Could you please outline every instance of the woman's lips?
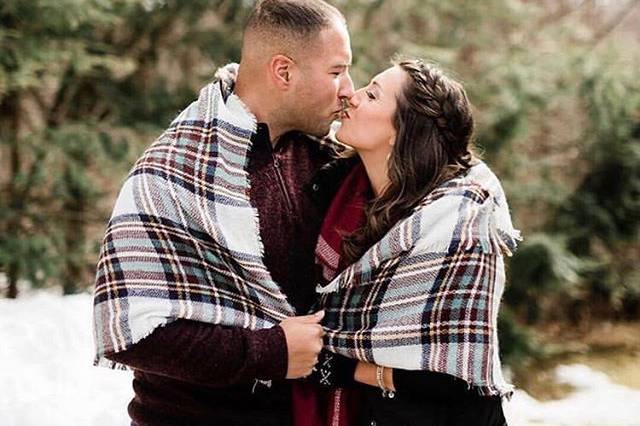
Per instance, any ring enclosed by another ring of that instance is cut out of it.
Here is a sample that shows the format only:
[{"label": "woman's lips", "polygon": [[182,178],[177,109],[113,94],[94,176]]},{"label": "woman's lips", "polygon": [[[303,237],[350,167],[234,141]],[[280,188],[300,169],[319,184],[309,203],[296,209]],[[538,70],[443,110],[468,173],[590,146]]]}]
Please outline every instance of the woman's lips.
[{"label": "woman's lips", "polygon": [[349,107],[350,109],[350,104],[348,99],[346,98],[342,98],[340,99],[341,107],[339,111],[339,118],[342,119],[346,119],[350,118],[348,111]]}]

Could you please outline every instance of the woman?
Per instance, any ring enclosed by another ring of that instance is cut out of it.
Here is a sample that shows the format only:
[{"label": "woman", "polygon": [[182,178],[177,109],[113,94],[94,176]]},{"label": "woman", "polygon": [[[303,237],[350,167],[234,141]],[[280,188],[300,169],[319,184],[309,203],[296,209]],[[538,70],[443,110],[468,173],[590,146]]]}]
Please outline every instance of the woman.
[{"label": "woman", "polygon": [[[419,60],[404,60],[381,73],[353,96],[336,138],[353,149],[358,158],[340,159],[321,171],[313,185],[318,201],[329,204],[316,252],[322,275],[320,307],[325,310],[326,346],[311,380],[325,387],[349,387],[319,398],[328,405],[312,420],[310,404],[299,398],[298,408],[304,409],[308,420],[300,423],[403,425],[505,425],[500,399],[511,394],[511,387],[503,380],[498,353],[496,322],[504,281],[503,253],[510,255],[520,234],[512,227],[504,194],[496,177],[472,152],[473,117],[463,86],[443,75],[438,69]],[[356,391],[362,394],[356,411],[350,402]],[[354,382],[362,384],[359,389],[350,386]]]}]

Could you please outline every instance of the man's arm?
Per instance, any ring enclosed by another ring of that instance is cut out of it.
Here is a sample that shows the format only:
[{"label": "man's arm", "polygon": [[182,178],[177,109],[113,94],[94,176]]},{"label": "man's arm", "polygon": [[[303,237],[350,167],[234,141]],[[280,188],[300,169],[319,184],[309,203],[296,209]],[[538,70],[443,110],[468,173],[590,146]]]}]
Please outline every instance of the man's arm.
[{"label": "man's arm", "polygon": [[287,372],[287,345],[283,329],[279,325],[270,329],[253,331],[237,327],[228,327],[194,321],[179,319],[163,327],[159,327],[151,334],[125,351],[107,355],[112,360],[142,371],[192,383],[220,387],[257,380],[284,379]]},{"label": "man's arm", "polygon": [[291,378],[296,378],[308,375],[315,364],[322,345],[322,336],[324,332],[318,323],[322,318],[323,312],[311,315],[287,318],[278,326],[269,329],[257,330],[249,330],[237,327],[228,327],[182,319],[177,320],[163,327],[158,328],[148,336],[125,351],[107,355],[109,359],[149,373],[161,375],[187,382],[219,387],[242,383],[249,383],[255,379],[265,380]]}]

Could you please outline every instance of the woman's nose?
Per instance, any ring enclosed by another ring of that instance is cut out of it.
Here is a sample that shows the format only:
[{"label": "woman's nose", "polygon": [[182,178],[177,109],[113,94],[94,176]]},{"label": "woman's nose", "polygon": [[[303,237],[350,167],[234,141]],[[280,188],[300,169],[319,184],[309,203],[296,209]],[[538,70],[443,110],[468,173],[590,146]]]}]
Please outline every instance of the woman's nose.
[{"label": "woman's nose", "polygon": [[361,91],[359,90],[355,92],[354,95],[349,98],[348,101],[351,108],[356,108],[360,105]]}]

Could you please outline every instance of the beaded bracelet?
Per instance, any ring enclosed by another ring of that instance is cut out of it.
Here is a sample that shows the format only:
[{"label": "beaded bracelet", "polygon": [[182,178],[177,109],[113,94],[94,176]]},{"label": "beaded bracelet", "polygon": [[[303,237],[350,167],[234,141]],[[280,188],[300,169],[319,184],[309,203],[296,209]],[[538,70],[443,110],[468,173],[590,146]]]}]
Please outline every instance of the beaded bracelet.
[{"label": "beaded bracelet", "polygon": [[382,396],[390,398],[390,399],[395,397],[395,392],[386,388],[384,381],[384,371],[385,367],[383,366],[377,366],[376,371],[376,380],[379,387],[382,391]]},{"label": "beaded bracelet", "polygon": [[376,369],[376,378],[378,386],[379,387],[384,391],[386,391],[387,390],[384,383],[384,371],[385,367],[384,366],[380,366],[378,365]]}]

